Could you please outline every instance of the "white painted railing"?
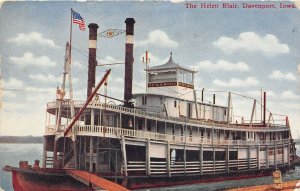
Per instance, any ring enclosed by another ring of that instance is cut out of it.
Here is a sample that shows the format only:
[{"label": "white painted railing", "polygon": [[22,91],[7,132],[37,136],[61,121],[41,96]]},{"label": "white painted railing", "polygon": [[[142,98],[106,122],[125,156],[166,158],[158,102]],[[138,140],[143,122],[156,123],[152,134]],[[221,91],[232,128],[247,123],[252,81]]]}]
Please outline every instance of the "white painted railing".
[{"label": "white painted railing", "polygon": [[144,131],[128,129],[118,128],[115,127],[99,126],[83,125],[75,126],[75,134],[80,135],[98,136],[102,137],[106,137],[119,138],[122,136],[139,139],[143,139],[147,140],[148,139],[158,141],[162,141],[172,143],[185,143],[192,144],[227,145],[271,145],[287,143],[289,142],[289,139],[278,140],[268,141],[257,141],[235,140],[230,140],[206,139],[199,137],[193,137],[193,138],[175,135],[156,133]]},{"label": "white painted railing", "polygon": [[[209,160],[211,161],[171,161],[169,165],[170,165],[169,172],[171,174],[188,174],[195,173],[199,174],[201,172],[204,174],[208,174],[223,173],[227,172],[227,163],[225,160],[221,161],[215,161]],[[228,161],[229,172],[234,172],[246,170],[251,170],[258,169],[257,162],[257,158],[251,158],[250,162],[247,159],[231,160]],[[132,173],[146,174],[147,170],[146,161],[128,161],[127,170],[129,173],[134,172]],[[168,173],[168,167],[167,162],[157,162],[151,161],[148,168],[151,175],[166,174]]]},{"label": "white painted railing", "polygon": [[[200,120],[193,119],[189,119],[174,117],[162,115],[156,113],[152,113],[146,112],[140,109],[134,109],[116,105],[97,102],[92,102],[87,106],[90,108],[102,109],[112,111],[119,112],[127,114],[136,115],[142,117],[157,118],[162,120],[165,121],[177,122],[187,124],[192,126],[193,125],[202,125],[214,127],[231,128],[248,129],[252,129],[257,127],[250,127],[249,125],[237,124],[239,125],[233,124],[227,124],[214,121]],[[84,105],[85,101],[73,101],[74,103],[75,108],[80,108]],[[56,102],[51,102],[47,103],[47,108],[57,108],[59,104],[55,101]],[[70,102],[68,101],[63,101],[65,102],[61,102],[63,107],[70,107]],[[283,128],[287,126],[281,125],[276,125],[272,124],[270,127],[271,127]]]}]

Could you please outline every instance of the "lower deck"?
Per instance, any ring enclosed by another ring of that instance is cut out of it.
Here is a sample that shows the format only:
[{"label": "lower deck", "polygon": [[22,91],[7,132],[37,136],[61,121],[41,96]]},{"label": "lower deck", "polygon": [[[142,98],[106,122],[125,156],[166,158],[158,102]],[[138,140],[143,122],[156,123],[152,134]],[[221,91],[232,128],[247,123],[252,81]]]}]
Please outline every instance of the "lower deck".
[{"label": "lower deck", "polygon": [[[238,173],[266,170],[280,168],[291,168],[293,165],[293,155],[290,143],[280,143],[272,145],[213,145],[215,144],[207,145],[202,144],[198,145],[178,144],[158,141],[149,139],[142,141],[138,141],[130,137],[123,136],[119,139],[101,137],[85,136],[76,136],[76,141],[73,141],[69,138],[54,140],[53,136],[45,136],[45,143],[44,163],[45,167],[76,169],[91,172],[102,176],[119,178],[122,177],[169,177],[193,175],[214,175]],[[64,152],[64,148],[68,150],[68,152]],[[55,150],[54,145],[58,145]]]}]

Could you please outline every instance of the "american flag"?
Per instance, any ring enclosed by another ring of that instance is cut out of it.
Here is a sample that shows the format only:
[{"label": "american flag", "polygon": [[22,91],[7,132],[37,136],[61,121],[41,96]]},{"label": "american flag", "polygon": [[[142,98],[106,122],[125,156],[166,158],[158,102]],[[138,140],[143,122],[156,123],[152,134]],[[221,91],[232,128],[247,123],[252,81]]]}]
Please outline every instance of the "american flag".
[{"label": "american flag", "polygon": [[72,11],[73,19],[73,23],[78,24],[79,24],[79,29],[81,30],[85,30],[85,24],[84,20],[80,15],[80,14],[74,11]]}]

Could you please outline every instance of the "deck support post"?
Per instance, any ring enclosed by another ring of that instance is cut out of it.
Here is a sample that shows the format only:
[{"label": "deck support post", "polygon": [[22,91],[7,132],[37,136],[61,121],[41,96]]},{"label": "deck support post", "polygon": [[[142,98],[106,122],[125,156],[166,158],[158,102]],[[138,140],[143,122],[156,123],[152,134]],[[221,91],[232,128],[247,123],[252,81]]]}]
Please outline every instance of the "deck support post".
[{"label": "deck support post", "polygon": [[268,170],[269,166],[269,148],[270,147],[266,146],[266,152],[265,150],[266,154],[266,167]]},{"label": "deck support post", "polygon": [[87,151],[87,138],[85,135],[84,140],[84,170],[87,171],[87,164],[86,166],[87,162],[86,160],[87,156],[87,153],[86,155]]},{"label": "deck support post", "polygon": [[98,162],[99,154],[99,144],[100,140],[99,142],[100,138],[101,137],[97,137],[96,152],[96,172],[100,171],[99,170],[99,160]]},{"label": "deck support post", "polygon": [[274,165],[277,170],[277,147],[275,143],[274,150]]},{"label": "deck support post", "polygon": [[171,176],[171,165],[170,167],[171,163],[170,165],[171,161],[171,157],[170,146],[169,140],[167,143],[167,151],[166,155],[167,153],[166,159],[167,157],[167,173],[170,178]]},{"label": "deck support post", "polygon": [[239,173],[239,144],[237,147],[237,170]]},{"label": "deck support post", "polygon": [[121,141],[122,147],[123,160],[124,164],[123,163],[124,167],[124,172],[123,172],[126,178],[128,176],[127,171],[127,162],[126,149],[125,140],[123,135],[121,140],[123,141]]},{"label": "deck support post", "polygon": [[79,140],[79,150],[78,154],[79,152],[78,159],[78,166],[77,166],[80,171],[81,169],[81,152],[82,148],[81,150],[82,146],[82,138],[80,135]]},{"label": "deck support post", "polygon": [[288,166],[290,169],[290,146],[291,146],[289,141],[287,149],[287,154]]},{"label": "deck support post", "polygon": [[285,151],[284,153],[285,147],[284,143],[283,145],[282,143],[282,165],[284,168],[285,163],[284,156]]},{"label": "deck support post", "polygon": [[183,162],[184,174],[186,174],[186,142],[185,140],[183,151]]},{"label": "deck support post", "polygon": [[54,168],[58,168],[57,165],[57,142],[56,138],[54,138],[54,142],[53,155],[53,166]]},{"label": "deck support post", "polygon": [[158,126],[157,128],[158,124],[157,118],[156,116],[155,123],[155,133],[159,132],[158,131]]},{"label": "deck support post", "polygon": [[150,156],[150,139],[147,139],[146,155],[146,172],[148,176],[151,176],[151,166],[150,159],[151,161]]},{"label": "deck support post", "polygon": [[257,165],[259,171],[260,169],[260,145],[258,145],[257,148]]},{"label": "deck support post", "polygon": [[250,172],[251,168],[251,152],[250,148],[251,149],[249,144],[247,151],[248,165],[248,169]]},{"label": "deck support post", "polygon": [[[120,117],[119,121],[120,125],[120,128],[122,128],[122,115],[120,111],[119,117]],[[122,132],[121,133],[122,135]]]},{"label": "deck support post", "polygon": [[90,137],[90,144],[89,155],[90,153],[89,164],[90,164],[89,167],[89,171],[92,172],[93,170],[93,137]]},{"label": "deck support post", "polygon": [[44,138],[43,153],[43,163],[42,167],[45,168],[46,168],[47,154],[47,152],[46,147],[48,143],[47,144],[47,139],[45,136]]},{"label": "deck support post", "polygon": [[215,147],[213,147],[213,173],[215,173]]},{"label": "deck support post", "polygon": [[76,135],[73,142],[74,156],[75,162],[74,169],[76,169],[77,171],[78,167],[78,157],[77,159],[78,155],[77,150]]},{"label": "deck support post", "polygon": [[98,122],[99,126],[102,126],[102,121],[101,123],[102,119],[102,109],[100,109],[99,112],[99,124]]},{"label": "deck support post", "polygon": [[226,152],[226,172],[228,175],[229,171],[229,161],[230,159],[229,156],[230,158],[229,153],[230,148],[229,150],[229,145],[227,145]]},{"label": "deck support post", "polygon": [[201,142],[200,147],[200,154],[199,152],[200,157],[199,155],[200,161],[200,166],[199,164],[200,169],[200,173],[202,176],[203,172],[203,145]]}]

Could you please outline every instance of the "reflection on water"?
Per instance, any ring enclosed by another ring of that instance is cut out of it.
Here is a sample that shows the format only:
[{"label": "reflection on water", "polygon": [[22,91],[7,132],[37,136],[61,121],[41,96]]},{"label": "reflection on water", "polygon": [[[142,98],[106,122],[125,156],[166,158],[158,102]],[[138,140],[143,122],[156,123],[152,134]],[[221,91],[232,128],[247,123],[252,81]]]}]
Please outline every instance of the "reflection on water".
[{"label": "reflection on water", "polygon": [[[14,166],[18,166],[19,160],[27,160],[31,165],[35,159],[43,160],[42,159],[43,144],[0,144],[0,187],[7,191],[13,191],[11,180],[11,173],[8,173],[1,170],[6,165]],[[235,187],[242,186],[259,185],[261,184],[272,183],[272,177],[266,177],[262,178],[257,178],[241,180],[226,181],[210,183],[179,186],[163,188],[144,189],[143,191],[149,190],[154,191],[177,191],[181,190],[190,191],[205,191],[222,190]],[[296,170],[289,173],[283,175],[283,181],[299,179],[300,175],[300,167],[296,167]],[[300,154],[300,148],[298,145],[297,150],[298,157]]]}]

